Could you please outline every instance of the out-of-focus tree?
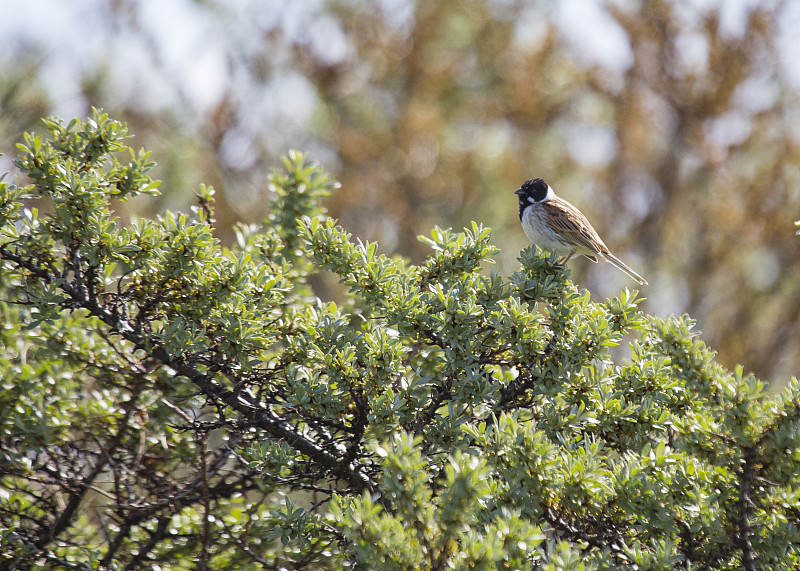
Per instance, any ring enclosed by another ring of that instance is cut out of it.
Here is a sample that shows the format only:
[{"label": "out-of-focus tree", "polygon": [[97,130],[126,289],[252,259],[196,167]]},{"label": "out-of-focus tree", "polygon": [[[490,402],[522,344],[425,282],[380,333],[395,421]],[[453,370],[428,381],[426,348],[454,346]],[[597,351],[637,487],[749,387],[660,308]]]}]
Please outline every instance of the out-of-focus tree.
[{"label": "out-of-focus tree", "polygon": [[[800,107],[783,43],[797,8],[780,1],[749,5],[656,0],[628,3],[605,0],[562,3],[497,0],[448,0],[434,3],[388,0],[380,2],[334,0],[288,7],[249,5],[234,8],[223,2],[186,3],[187,15],[173,29],[202,31],[181,59],[164,39],[152,23],[171,19],[144,4],[122,1],[101,8],[111,34],[137,41],[153,70],[149,90],[133,87],[121,95],[114,49],[100,69],[88,68],[80,83],[85,103],[103,107],[126,119],[145,145],[163,160],[159,174],[178,195],[164,195],[167,202],[186,201],[201,181],[219,189],[217,215],[224,229],[227,220],[261,218],[266,170],[287,147],[303,145],[344,183],[329,209],[349,231],[418,261],[425,253],[415,237],[435,224],[459,227],[475,218],[492,227],[505,252],[498,261],[502,270],[511,271],[524,238],[517,225],[513,191],[526,177],[543,176],[564,196],[580,206],[614,250],[649,277],[646,307],[654,313],[687,312],[696,317],[725,364],[740,362],[767,378],[788,377],[800,363],[800,273],[792,223],[800,209],[800,155],[794,127]],[[577,281],[603,297],[615,291],[625,278],[606,267],[576,262],[573,267]],[[221,85],[198,104],[190,89],[207,77],[206,85]],[[32,107],[28,98],[8,98],[9,82],[3,79],[4,117],[9,104]],[[28,124],[4,124],[2,138],[15,139]],[[50,108],[43,94],[30,112],[10,116],[29,117]],[[206,55],[214,47],[221,53],[221,65]],[[161,106],[152,101],[164,91],[170,94]]]}]

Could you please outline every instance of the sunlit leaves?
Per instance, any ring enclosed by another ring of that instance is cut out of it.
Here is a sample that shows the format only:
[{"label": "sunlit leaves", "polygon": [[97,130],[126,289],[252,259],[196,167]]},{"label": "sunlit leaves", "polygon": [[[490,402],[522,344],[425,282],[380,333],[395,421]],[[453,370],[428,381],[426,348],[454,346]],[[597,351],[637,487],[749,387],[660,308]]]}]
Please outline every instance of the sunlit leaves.
[{"label": "sunlit leaves", "polygon": [[[430,250],[419,265],[382,253],[379,244],[351,238],[316,202],[337,185],[300,153],[291,153],[268,181],[274,196],[267,224],[239,227],[234,245],[226,247],[215,236],[212,188],[201,188],[194,214],[170,213],[122,226],[112,215],[111,198],[151,192],[146,152],[134,156],[124,144],[125,127],[98,113],[87,122],[49,122],[50,137],[29,136],[20,163],[34,182],[33,188],[0,185],[0,313],[0,465],[3,556],[21,564],[111,561],[127,566],[140,559],[174,568],[197,566],[197,552],[217,567],[412,568],[739,568],[745,556],[789,563],[796,552],[800,407],[796,380],[777,396],[739,367],[730,372],[718,365],[688,316],[655,317],[641,313],[636,291],[601,300],[569,281],[569,270],[530,246],[519,254],[521,266],[509,279],[490,270],[497,248],[488,229],[474,223],[462,232],[435,228],[421,240]],[[312,274],[331,271],[343,286],[334,303],[314,296]],[[47,201],[47,208],[24,207],[21,200],[34,194]],[[116,156],[135,157],[123,165]]]}]

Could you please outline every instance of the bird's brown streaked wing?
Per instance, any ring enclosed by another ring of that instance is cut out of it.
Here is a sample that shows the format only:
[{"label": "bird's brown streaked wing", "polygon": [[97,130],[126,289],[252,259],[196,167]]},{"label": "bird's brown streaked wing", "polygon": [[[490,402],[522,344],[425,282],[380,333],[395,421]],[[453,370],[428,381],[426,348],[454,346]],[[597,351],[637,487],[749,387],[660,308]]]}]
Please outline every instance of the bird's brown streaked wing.
[{"label": "bird's brown streaked wing", "polygon": [[597,253],[607,253],[608,249],[584,215],[569,203],[556,197],[546,202],[542,202],[542,206],[549,215],[548,219],[552,227],[560,233],[563,237],[576,245]]}]

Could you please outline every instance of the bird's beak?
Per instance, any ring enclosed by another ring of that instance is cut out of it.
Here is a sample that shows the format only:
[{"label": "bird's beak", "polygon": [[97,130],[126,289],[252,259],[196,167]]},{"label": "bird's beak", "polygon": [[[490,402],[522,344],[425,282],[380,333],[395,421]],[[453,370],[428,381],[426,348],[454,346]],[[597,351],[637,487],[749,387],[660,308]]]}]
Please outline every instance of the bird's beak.
[{"label": "bird's beak", "polygon": [[523,189],[521,187],[514,192],[514,194],[519,195],[523,195],[524,193]]}]

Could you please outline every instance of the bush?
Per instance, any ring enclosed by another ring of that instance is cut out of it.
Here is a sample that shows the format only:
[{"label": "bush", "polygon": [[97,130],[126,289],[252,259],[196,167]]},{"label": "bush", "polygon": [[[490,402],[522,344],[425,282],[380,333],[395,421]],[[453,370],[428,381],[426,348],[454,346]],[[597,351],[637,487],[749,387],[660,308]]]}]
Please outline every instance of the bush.
[{"label": "bush", "polygon": [[[113,215],[114,201],[157,192],[148,154],[125,146],[126,126],[97,111],[88,121],[47,121],[49,137],[26,136],[17,164],[32,185],[1,184],[0,194],[2,321],[0,352],[0,565],[9,568],[165,568],[580,569],[584,568],[798,569],[800,538],[800,385],[793,379],[781,394],[769,394],[756,378],[720,368],[686,316],[663,319],[642,314],[635,291],[597,304],[569,281],[569,271],[530,247],[520,253],[521,270],[506,279],[483,269],[497,251],[487,229],[475,224],[460,234],[436,228],[424,240],[432,252],[420,266],[382,255],[375,244],[355,241],[320,210],[319,200],[337,186],[301,153],[291,152],[270,178],[272,214],[262,227],[239,227],[236,246],[225,248],[214,238],[213,189],[203,187],[192,215],[169,213],[122,228]],[[308,278],[323,269],[337,274],[348,293],[340,304],[318,300]],[[623,363],[614,347],[630,345],[630,359]]]}]

